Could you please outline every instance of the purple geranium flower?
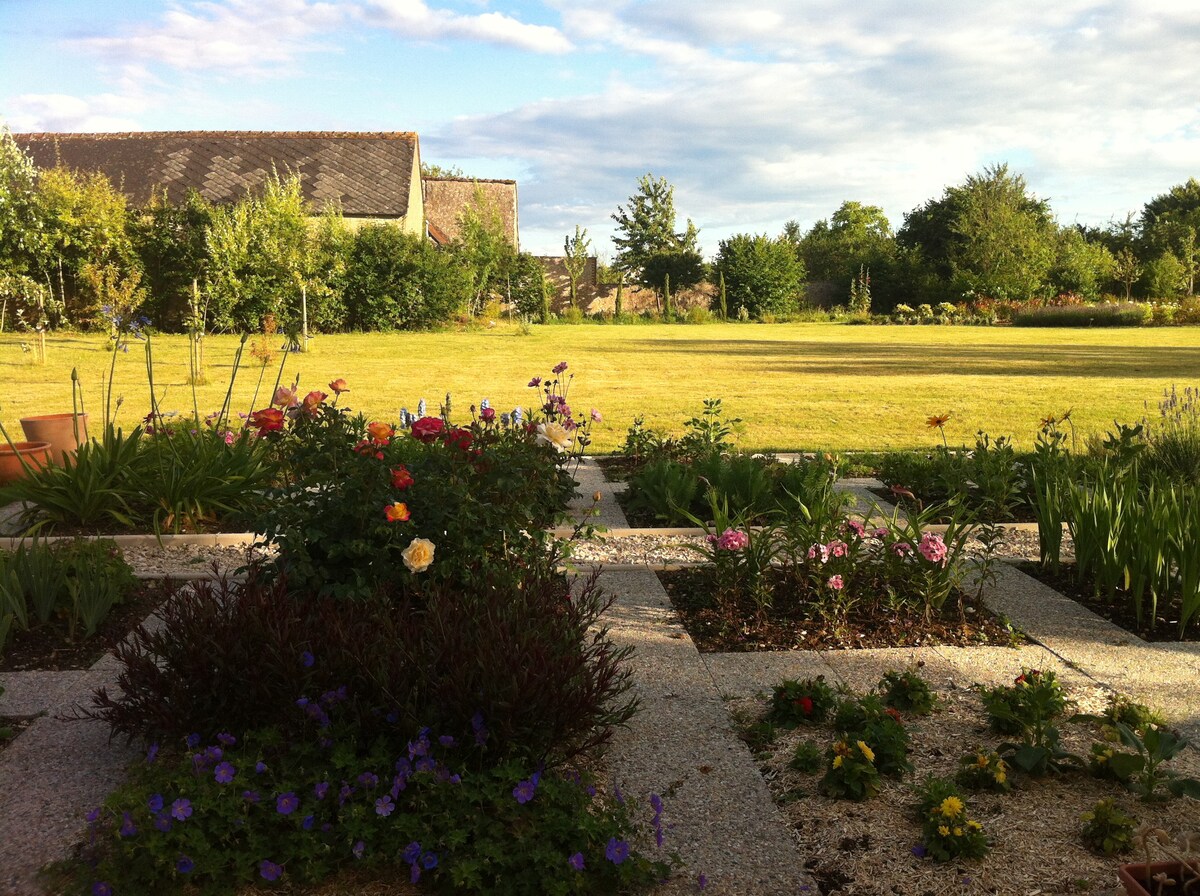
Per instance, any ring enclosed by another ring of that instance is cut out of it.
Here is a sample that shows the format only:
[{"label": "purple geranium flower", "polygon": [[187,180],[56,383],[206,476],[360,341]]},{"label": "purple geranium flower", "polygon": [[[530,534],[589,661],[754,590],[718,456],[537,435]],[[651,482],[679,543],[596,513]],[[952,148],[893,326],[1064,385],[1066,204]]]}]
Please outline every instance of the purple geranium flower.
[{"label": "purple geranium flower", "polygon": [[178,860],[176,866],[180,874],[189,874],[194,868],[194,863],[192,859],[185,855],[181,855]]},{"label": "purple geranium flower", "polygon": [[315,662],[315,656],[309,651],[303,651],[300,656],[301,665],[307,668],[311,668]]},{"label": "purple geranium flower", "polygon": [[234,778],[236,773],[236,769],[229,761],[223,761],[217,765],[214,771],[214,778],[217,783],[224,784],[230,783]]},{"label": "purple geranium flower", "polygon": [[278,814],[285,815],[290,815],[298,809],[300,801],[298,797],[292,792],[288,792],[278,796],[276,803],[276,810]]},{"label": "purple geranium flower", "polygon": [[402,854],[403,861],[411,864],[417,862],[422,852],[421,844],[417,841],[413,841],[405,848]]},{"label": "purple geranium flower", "polygon": [[282,866],[270,860],[265,859],[260,862],[259,867],[260,876],[268,881],[276,881],[282,876],[283,872]]},{"label": "purple geranium flower", "polygon": [[382,817],[387,817],[395,810],[395,805],[390,795],[385,795],[375,801],[375,808],[376,814]]},{"label": "purple geranium flower", "polygon": [[352,852],[356,858],[361,859],[365,853],[365,842],[360,840],[355,843],[352,848]]},{"label": "purple geranium flower", "polygon": [[576,871],[583,871],[585,863],[583,854],[581,852],[577,852],[569,857],[568,862],[571,868],[572,868]]},{"label": "purple geranium flower", "polygon": [[185,821],[192,815],[193,811],[192,806],[189,799],[181,798],[173,802],[170,815],[178,821]]},{"label": "purple geranium flower", "polygon": [[629,854],[629,846],[626,841],[611,837],[606,846],[605,855],[607,860],[618,865],[625,861]]},{"label": "purple geranium flower", "polygon": [[162,811],[164,803],[163,798],[160,794],[154,794],[147,800],[147,808],[153,813],[157,813]]},{"label": "purple geranium flower", "polygon": [[519,804],[526,804],[534,798],[536,788],[536,784],[530,779],[520,781],[512,792],[514,797]]},{"label": "purple geranium flower", "polygon": [[330,785],[328,782],[320,782],[314,786],[314,794],[318,800],[323,800],[329,791]]},{"label": "purple geranium flower", "polygon": [[135,836],[138,830],[133,820],[132,814],[126,810],[123,814],[122,822],[119,829],[119,833],[121,837],[128,837]]}]

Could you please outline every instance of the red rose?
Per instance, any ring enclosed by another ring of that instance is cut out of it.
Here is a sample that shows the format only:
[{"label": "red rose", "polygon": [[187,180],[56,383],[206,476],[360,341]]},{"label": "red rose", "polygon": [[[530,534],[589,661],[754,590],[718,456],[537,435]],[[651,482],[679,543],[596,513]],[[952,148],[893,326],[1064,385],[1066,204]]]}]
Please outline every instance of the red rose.
[{"label": "red rose", "polygon": [[445,422],[439,417],[422,417],[414,422],[412,426],[412,435],[421,442],[432,443],[445,430]]},{"label": "red rose", "polygon": [[469,430],[459,428],[450,431],[445,435],[444,440],[448,447],[455,447],[463,451],[468,450],[473,442],[473,435]]},{"label": "red rose", "polygon": [[410,472],[403,465],[391,471],[391,481],[392,487],[398,490],[402,490],[406,489],[413,484],[414,480]]}]

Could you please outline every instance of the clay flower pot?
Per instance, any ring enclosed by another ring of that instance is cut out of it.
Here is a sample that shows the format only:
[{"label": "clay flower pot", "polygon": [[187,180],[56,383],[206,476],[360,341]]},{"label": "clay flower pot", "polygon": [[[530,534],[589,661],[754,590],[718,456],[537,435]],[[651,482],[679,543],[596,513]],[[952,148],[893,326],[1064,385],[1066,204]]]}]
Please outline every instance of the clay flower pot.
[{"label": "clay flower pot", "polygon": [[32,469],[39,469],[47,465],[51,459],[51,444],[44,441],[34,441],[15,442],[11,445],[6,441],[0,441],[0,487],[27,476],[25,464]]},{"label": "clay flower pot", "polygon": [[[1141,863],[1119,865],[1117,871],[1119,881],[1129,896],[1168,896],[1184,893],[1183,884],[1187,878],[1181,878],[1181,863],[1177,861],[1162,861],[1149,864]],[[1152,880],[1153,876],[1164,871],[1171,879],[1175,880],[1178,884],[1160,889]]]},{"label": "clay flower pot", "polygon": [[67,455],[73,455],[79,446],[87,441],[87,414],[61,413],[22,418],[20,422],[26,438],[32,441],[50,442],[54,461],[62,465]]}]

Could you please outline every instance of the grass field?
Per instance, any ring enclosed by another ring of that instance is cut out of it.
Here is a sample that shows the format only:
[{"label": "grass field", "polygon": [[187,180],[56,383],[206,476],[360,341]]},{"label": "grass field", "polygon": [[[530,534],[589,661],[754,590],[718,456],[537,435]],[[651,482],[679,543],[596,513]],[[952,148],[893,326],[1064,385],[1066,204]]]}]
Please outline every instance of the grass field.
[{"label": "grass field", "polygon": [[[1043,416],[1069,410],[1081,434],[1139,419],[1169,385],[1200,384],[1200,328],[1098,330],[941,327],[882,327],[823,324],[766,325],[714,324],[699,326],[543,326],[526,336],[504,325],[478,332],[317,336],[309,353],[288,356],[284,380],[298,378],[301,390],[324,388],[332,378],[345,377],[352,390],[342,402],[373,417],[396,419],[401,405],[413,410],[423,396],[434,413],[447,390],[454,394],[454,418],[464,419],[469,405],[486,396],[501,411],[539,398],[524,384],[564,359],[576,376],[569,402],[584,413],[596,406],[605,417],[594,433],[594,450],[604,452],[619,445],[632,418],[641,413],[649,425],[679,432],[683,420],[698,412],[704,397],[721,397],[729,415],[744,418],[739,445],[754,449],[860,449],[929,446],[939,439],[924,424],[929,414],[952,413],[946,432],[951,444],[970,442],[979,428],[1030,445]],[[111,356],[101,335],[71,334],[49,338],[46,365],[33,364],[19,346],[29,335],[0,333],[0,421],[18,439],[20,416],[71,409],[70,370],[77,365],[93,421],[99,416]],[[192,411],[185,336],[158,336],[154,341],[156,387],[164,410]],[[150,409],[142,344],[117,355],[114,396],[124,396],[118,421],[130,425]],[[201,414],[217,409],[226,391],[238,338],[208,337],[206,351],[208,384],[197,391]],[[235,383],[233,408],[248,412],[262,368],[247,353]],[[265,405],[279,363],[268,367],[257,406]]]}]

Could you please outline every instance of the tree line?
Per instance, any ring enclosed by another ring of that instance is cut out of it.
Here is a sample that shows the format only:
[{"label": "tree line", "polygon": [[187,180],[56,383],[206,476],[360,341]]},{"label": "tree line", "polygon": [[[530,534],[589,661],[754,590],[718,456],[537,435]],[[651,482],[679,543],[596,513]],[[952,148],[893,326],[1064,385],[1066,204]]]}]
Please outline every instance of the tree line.
[{"label": "tree line", "polygon": [[698,230],[690,219],[677,231],[673,186],[649,173],[639,180],[637,192],[614,214],[615,276],[661,291],[711,281],[715,286],[713,311],[767,319],[794,314],[820,283],[833,302],[858,312],[888,312],[900,303],[919,304],[1096,300],[1104,296],[1170,301],[1194,295],[1200,258],[1200,182],[1193,178],[1146,203],[1138,217],[1131,214],[1104,227],[1058,224],[1047,201],[1031,194],[1024,178],[1001,163],[984,169],[906,214],[897,232],[879,207],[850,200],[806,231],[793,219],[776,235],[741,233],[721,241],[713,263],[704,264],[698,243]]},{"label": "tree line", "polygon": [[200,326],[211,332],[258,330],[269,316],[282,332],[296,332],[304,319],[313,331],[425,329],[483,312],[490,301],[506,300],[521,313],[541,319],[548,312],[549,290],[542,267],[531,255],[518,253],[506,237],[499,212],[480,200],[462,212],[459,237],[448,247],[437,248],[422,234],[409,234],[388,223],[351,228],[334,207],[318,214],[304,203],[298,174],[271,175],[261,191],[230,205],[212,205],[194,190],[174,204],[161,195],[138,209],[101,173],[37,168],[6,131],[0,134],[0,324],[40,330],[61,326],[122,329],[147,324],[168,332]]}]

